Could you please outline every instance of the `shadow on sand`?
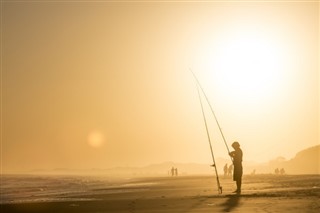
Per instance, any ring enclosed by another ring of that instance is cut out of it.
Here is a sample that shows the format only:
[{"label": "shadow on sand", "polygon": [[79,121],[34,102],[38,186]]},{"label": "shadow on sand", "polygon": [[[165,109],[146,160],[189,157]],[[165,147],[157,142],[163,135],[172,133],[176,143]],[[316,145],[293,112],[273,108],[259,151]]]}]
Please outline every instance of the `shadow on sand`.
[{"label": "shadow on sand", "polygon": [[238,206],[239,206],[240,196],[241,195],[231,195],[226,197],[228,197],[228,198],[225,203],[221,204],[222,207],[223,205],[223,211],[226,212],[230,212],[235,208]]}]

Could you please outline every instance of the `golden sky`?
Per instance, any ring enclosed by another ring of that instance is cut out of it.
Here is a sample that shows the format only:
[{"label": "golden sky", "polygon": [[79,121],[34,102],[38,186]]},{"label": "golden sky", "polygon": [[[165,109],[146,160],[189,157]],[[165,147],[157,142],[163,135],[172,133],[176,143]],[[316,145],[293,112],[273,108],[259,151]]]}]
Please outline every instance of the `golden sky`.
[{"label": "golden sky", "polygon": [[[241,144],[246,161],[264,162],[280,156],[290,159],[300,150],[319,144],[319,1],[205,1],[201,2],[183,1],[168,2],[154,1],[93,2],[29,1],[1,1],[1,11],[2,137],[1,141],[2,171],[6,172],[58,168],[105,168],[115,166],[140,166],[167,161],[184,162],[211,163],[211,158],[195,84],[189,68],[195,72],[203,86],[215,111],[229,146],[236,140]],[[228,158],[227,151],[207,106],[205,106],[216,157]]]}]

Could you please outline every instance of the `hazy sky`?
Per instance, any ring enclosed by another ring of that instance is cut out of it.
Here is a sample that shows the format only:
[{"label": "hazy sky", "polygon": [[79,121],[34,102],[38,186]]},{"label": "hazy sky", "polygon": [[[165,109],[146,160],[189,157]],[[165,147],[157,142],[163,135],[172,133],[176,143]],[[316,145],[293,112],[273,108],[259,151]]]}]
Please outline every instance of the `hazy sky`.
[{"label": "hazy sky", "polygon": [[[319,144],[319,1],[314,1],[230,2],[127,2],[63,2],[59,1],[41,2],[1,1],[1,13],[2,135],[1,144],[2,172],[23,171],[34,169],[69,168],[105,168],[115,166],[140,166],[167,161],[184,162],[211,163],[211,157],[195,83],[189,68],[195,72],[203,86],[215,111],[229,146],[235,140],[239,141],[244,152],[244,160],[262,162],[281,156],[291,159],[300,150]],[[209,125],[216,157],[228,158],[227,151],[207,105],[205,109]]]}]

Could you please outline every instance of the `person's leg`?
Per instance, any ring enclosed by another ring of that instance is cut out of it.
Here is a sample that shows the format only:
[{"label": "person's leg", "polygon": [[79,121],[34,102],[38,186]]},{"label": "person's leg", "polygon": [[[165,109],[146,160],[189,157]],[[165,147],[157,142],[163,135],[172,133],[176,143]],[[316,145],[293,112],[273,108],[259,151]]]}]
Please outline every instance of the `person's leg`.
[{"label": "person's leg", "polygon": [[237,191],[239,194],[241,191],[241,186],[242,182],[241,178],[238,178],[236,182],[237,188],[236,192]]}]

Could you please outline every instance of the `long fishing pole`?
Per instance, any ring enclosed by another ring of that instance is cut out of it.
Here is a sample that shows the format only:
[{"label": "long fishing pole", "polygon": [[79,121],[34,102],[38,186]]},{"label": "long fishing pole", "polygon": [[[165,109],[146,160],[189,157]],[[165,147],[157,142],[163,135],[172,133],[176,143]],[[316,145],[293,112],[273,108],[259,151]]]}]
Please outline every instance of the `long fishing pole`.
[{"label": "long fishing pole", "polygon": [[203,107],[201,96],[199,89],[199,85],[197,85],[197,90],[198,94],[201,107],[203,117],[205,125],[207,135],[209,144],[210,146],[211,154],[213,162],[213,166],[215,170],[217,182],[218,189],[218,193],[221,194],[222,194],[222,186],[220,184],[218,173],[216,166],[216,164],[212,148],[211,140],[206,119],[206,118]]},{"label": "long fishing pole", "polygon": [[[215,113],[205,92],[198,79],[192,70],[190,68],[191,73],[192,73],[195,80],[196,80],[197,84],[200,88],[207,102],[214,117],[221,134],[222,137],[228,152],[229,154],[230,152],[230,151],[227,144],[225,137],[223,133],[220,125],[217,118]],[[231,155],[230,157],[233,162]]]}]

